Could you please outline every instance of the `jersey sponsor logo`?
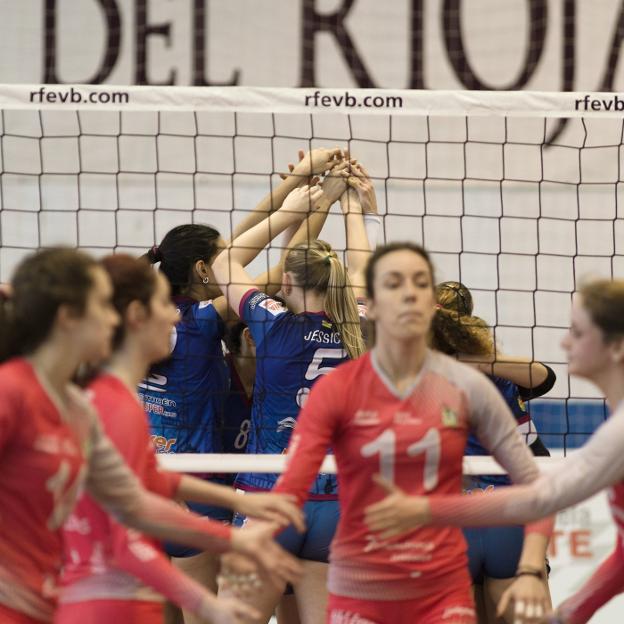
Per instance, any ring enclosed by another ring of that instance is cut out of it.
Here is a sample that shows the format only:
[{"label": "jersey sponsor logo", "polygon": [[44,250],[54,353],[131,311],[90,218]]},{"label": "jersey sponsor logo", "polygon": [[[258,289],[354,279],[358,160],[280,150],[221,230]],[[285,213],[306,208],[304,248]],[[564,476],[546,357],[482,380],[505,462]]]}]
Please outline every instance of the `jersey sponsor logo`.
[{"label": "jersey sponsor logo", "polygon": [[152,435],[151,439],[157,453],[168,453],[172,452],[172,448],[176,443],[178,438],[165,438],[164,436],[156,435]]},{"label": "jersey sponsor logo", "polygon": [[91,532],[91,528],[90,523],[88,518],[84,517],[79,517],[75,514],[71,514],[67,520],[64,525],[64,530],[67,531],[75,532],[81,535],[89,535]]},{"label": "jersey sponsor logo", "polygon": [[468,618],[471,623],[476,615],[474,608],[463,606],[453,606],[445,609],[442,615],[442,619],[453,619],[454,622],[456,617],[464,618]]},{"label": "jersey sponsor logo", "polygon": [[330,624],[377,624],[374,622],[361,616],[357,613],[340,609],[332,609],[330,613]]},{"label": "jersey sponsor logo", "polygon": [[39,434],[36,438],[33,444],[33,449],[40,452],[56,455],[62,454],[70,456],[75,456],[79,455],[79,449],[71,440],[54,435],[48,434]]},{"label": "jersey sponsor logo", "polygon": [[211,300],[203,300],[198,303],[198,309],[203,309],[211,305],[214,302]]},{"label": "jersey sponsor logo", "polygon": [[422,419],[413,415],[411,412],[397,411],[394,415],[394,423],[401,425],[422,425]]},{"label": "jersey sponsor logo", "polygon": [[459,426],[459,419],[457,414],[454,410],[447,406],[443,407],[441,417],[443,427],[452,427],[454,428]]},{"label": "jersey sponsor logo", "polygon": [[275,316],[284,313],[289,310],[279,302],[273,299],[267,298],[260,301],[257,305],[265,310]]},{"label": "jersey sponsor logo", "polygon": [[162,387],[166,385],[168,380],[166,376],[157,374],[152,374],[145,381],[138,384],[139,387],[150,391],[161,392],[165,392],[166,388]]},{"label": "jersey sponsor logo", "polygon": [[278,426],[276,430],[277,433],[284,431],[288,429],[294,429],[297,420],[293,417],[287,417],[277,422]]},{"label": "jersey sponsor logo", "polygon": [[353,424],[357,426],[369,426],[376,425],[380,424],[380,421],[378,412],[374,410],[365,410],[361,409],[356,412],[353,420]]}]

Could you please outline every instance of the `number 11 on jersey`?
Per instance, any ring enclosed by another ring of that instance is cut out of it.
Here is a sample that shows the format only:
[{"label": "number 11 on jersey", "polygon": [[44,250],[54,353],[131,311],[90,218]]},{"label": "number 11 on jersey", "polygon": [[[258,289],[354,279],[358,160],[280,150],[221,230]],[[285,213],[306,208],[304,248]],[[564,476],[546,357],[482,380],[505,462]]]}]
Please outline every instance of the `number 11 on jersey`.
[{"label": "number 11 on jersey", "polygon": [[[425,453],[425,460],[423,476],[423,483],[425,491],[432,491],[438,485],[438,475],[441,451],[440,436],[439,431],[431,427],[422,438],[408,447],[406,453],[409,458]],[[361,453],[363,457],[371,457],[379,453],[380,459],[380,473],[382,477],[391,483],[395,483],[396,443],[396,434],[393,429],[388,428],[372,441],[362,446]]]}]

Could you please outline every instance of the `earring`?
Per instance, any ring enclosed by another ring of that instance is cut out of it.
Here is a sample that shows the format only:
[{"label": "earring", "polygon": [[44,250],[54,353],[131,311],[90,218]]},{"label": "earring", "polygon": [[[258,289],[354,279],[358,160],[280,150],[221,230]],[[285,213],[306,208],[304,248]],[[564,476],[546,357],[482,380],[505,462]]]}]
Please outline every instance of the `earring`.
[{"label": "earring", "polygon": [[202,278],[202,283],[204,284],[208,284],[209,282],[209,278],[206,276]]}]

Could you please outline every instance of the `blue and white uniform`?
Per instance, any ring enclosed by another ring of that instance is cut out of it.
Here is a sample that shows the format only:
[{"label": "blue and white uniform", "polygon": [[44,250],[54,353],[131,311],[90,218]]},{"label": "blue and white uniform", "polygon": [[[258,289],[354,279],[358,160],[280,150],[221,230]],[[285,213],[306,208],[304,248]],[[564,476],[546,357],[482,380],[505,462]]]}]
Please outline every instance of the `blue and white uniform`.
[{"label": "blue and white uniform", "polygon": [[[247,393],[238,373],[232,355],[226,355],[226,360],[229,370],[229,390],[226,396],[224,408],[224,419],[222,435],[223,452],[228,454],[245,453],[247,446],[251,425],[252,411],[252,398],[248,397]],[[227,476],[228,483],[234,483],[235,474]]]},{"label": "blue and white uniform", "polygon": [[[241,299],[240,318],[248,325],[256,346],[256,378],[253,397],[252,420],[247,449],[247,453],[276,454],[285,453],[299,412],[306,400],[311,388],[320,377],[330,372],[338,365],[349,359],[335,326],[325,312],[304,312],[296,315],[278,302],[260,291],[252,290]],[[290,528],[280,534],[277,539],[288,550],[301,558],[326,562],[339,514],[337,499],[337,479],[335,475],[319,474],[312,486],[309,499],[304,508],[308,530],[303,535]],[[237,476],[236,487],[250,491],[271,490],[280,475],[274,474],[242,473]],[[235,523],[240,524],[244,519],[236,516]]]},{"label": "blue and white uniform", "polygon": [[[179,453],[220,453],[222,449],[222,435],[225,398],[229,387],[229,371],[223,354],[221,341],[226,329],[211,300],[198,302],[186,297],[174,297],[181,319],[172,332],[170,357],[152,368],[148,379],[139,386],[138,392],[149,417],[153,441],[158,452]],[[191,502],[188,506],[198,513],[219,520],[229,520],[232,514],[226,509]],[[170,554],[176,556],[188,556],[199,551],[176,547],[167,549]],[[223,483],[223,476],[211,479]]]},{"label": "blue and white uniform", "polygon": [[[469,569],[474,584],[482,584],[485,578],[504,579],[514,577],[521,554],[524,540],[524,525],[513,526],[478,528],[465,528],[464,533],[468,548]],[[536,450],[543,447],[531,423],[530,416],[526,408],[521,390],[517,385],[510,381],[496,376],[489,376],[507,403],[518,423],[518,429],[535,454],[544,454]],[[496,487],[512,485],[508,475],[471,475],[464,478],[464,490],[466,494],[486,492]],[[466,444],[465,455],[474,455],[481,456],[489,454],[472,433]]]}]

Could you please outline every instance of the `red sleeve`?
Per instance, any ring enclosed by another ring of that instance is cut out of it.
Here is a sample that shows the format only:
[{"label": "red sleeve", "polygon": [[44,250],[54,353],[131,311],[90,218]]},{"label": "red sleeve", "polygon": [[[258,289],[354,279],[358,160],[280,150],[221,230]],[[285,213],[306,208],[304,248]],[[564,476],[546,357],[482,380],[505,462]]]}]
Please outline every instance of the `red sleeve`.
[{"label": "red sleeve", "polygon": [[592,576],[581,588],[578,592],[565,601],[558,607],[558,611],[569,624],[583,624],[589,621],[595,612],[617,594],[621,593],[624,589],[624,551],[619,540],[615,550],[601,565]]},{"label": "red sleeve", "polygon": [[150,439],[146,445],[146,457],[144,482],[147,489],[165,498],[175,498],[177,493],[182,475],[178,473],[162,470],[159,468],[154,447]]},{"label": "red sleeve", "polygon": [[195,614],[199,614],[203,602],[208,595],[208,591],[201,585],[172,565],[166,557],[136,531],[130,530],[113,521],[111,525],[111,537],[115,566],[138,578],[144,584],[151,587],[173,603]]},{"label": "red sleeve", "polygon": [[340,383],[340,373],[334,371],[317,382],[311,391],[304,407],[298,416],[297,423],[293,431],[287,453],[287,466],[276,484],[274,491],[296,495],[299,504],[303,505],[308,497],[308,491],[317,474],[334,436],[341,411],[340,398],[344,396],[344,385]]},{"label": "red sleeve", "polygon": [[8,381],[3,378],[0,382],[0,396],[2,396],[2,401],[0,401],[0,453],[16,432],[16,427],[19,415],[23,412],[20,406],[21,400],[15,390],[15,384]]}]

